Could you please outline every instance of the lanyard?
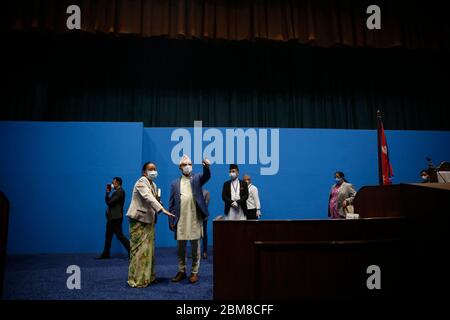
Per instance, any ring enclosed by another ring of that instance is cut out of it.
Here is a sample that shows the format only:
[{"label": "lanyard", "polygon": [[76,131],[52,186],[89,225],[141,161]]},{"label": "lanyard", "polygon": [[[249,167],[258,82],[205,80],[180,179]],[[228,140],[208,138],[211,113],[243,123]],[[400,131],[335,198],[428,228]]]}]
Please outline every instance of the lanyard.
[{"label": "lanyard", "polygon": [[237,194],[237,191],[238,187],[237,189],[238,180],[237,182],[233,184],[233,182],[231,182],[231,184],[236,194]]}]

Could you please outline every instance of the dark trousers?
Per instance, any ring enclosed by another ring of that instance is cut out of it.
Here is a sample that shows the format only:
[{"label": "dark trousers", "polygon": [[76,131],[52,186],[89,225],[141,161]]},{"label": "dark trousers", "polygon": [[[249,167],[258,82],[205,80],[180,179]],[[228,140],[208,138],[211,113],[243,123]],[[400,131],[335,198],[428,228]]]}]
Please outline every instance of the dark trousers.
[{"label": "dark trousers", "polygon": [[258,220],[257,214],[257,210],[255,209],[247,209],[247,215],[246,213],[247,220]]},{"label": "dark trousers", "polygon": [[208,220],[203,220],[203,232],[202,247],[202,251],[203,253],[207,252],[208,243],[207,232],[207,224]]},{"label": "dark trousers", "polygon": [[108,255],[109,255],[113,236],[115,234],[117,238],[122,244],[126,249],[129,253],[130,249],[130,245],[129,241],[125,236],[122,231],[122,223],[123,219],[122,218],[118,219],[108,220],[106,225],[105,242],[103,254]]}]

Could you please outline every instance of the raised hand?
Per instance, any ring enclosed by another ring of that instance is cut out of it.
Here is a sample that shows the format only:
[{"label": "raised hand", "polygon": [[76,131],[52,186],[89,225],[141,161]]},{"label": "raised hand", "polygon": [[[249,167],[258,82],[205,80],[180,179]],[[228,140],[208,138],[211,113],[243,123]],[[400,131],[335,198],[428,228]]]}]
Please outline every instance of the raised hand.
[{"label": "raised hand", "polygon": [[202,163],[203,165],[204,166],[208,168],[210,165],[210,161],[209,160],[205,158]]}]

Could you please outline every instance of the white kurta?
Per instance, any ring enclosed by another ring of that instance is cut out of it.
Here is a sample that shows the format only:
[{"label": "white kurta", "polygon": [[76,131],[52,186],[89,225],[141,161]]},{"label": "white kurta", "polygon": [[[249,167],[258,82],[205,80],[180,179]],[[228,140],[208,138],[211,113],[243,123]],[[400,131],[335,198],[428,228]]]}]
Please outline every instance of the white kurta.
[{"label": "white kurta", "polygon": [[[235,208],[231,206],[228,215],[224,218],[227,220],[246,220],[246,217],[241,207]],[[240,199],[240,186],[239,179],[237,179],[233,181],[232,180],[230,185],[231,191],[231,201],[235,201]]]},{"label": "white kurta", "polygon": [[258,191],[257,187],[252,184],[250,184],[248,188],[248,192],[249,194],[247,202],[247,209],[255,209],[260,210],[260,203]]},{"label": "white kurta", "polygon": [[180,181],[180,218],[177,224],[177,240],[197,240],[203,237],[203,223],[201,219],[197,213],[195,201],[192,190],[190,178],[183,175]]}]

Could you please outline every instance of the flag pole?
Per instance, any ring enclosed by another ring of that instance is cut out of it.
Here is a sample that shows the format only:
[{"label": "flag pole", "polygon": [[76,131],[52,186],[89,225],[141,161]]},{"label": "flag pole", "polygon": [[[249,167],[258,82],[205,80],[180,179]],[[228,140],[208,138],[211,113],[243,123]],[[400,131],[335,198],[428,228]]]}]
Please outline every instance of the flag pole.
[{"label": "flag pole", "polygon": [[379,185],[383,185],[382,165],[381,152],[381,119],[382,119],[380,110],[377,110],[377,135],[378,153],[377,151],[378,159],[378,173]]}]

